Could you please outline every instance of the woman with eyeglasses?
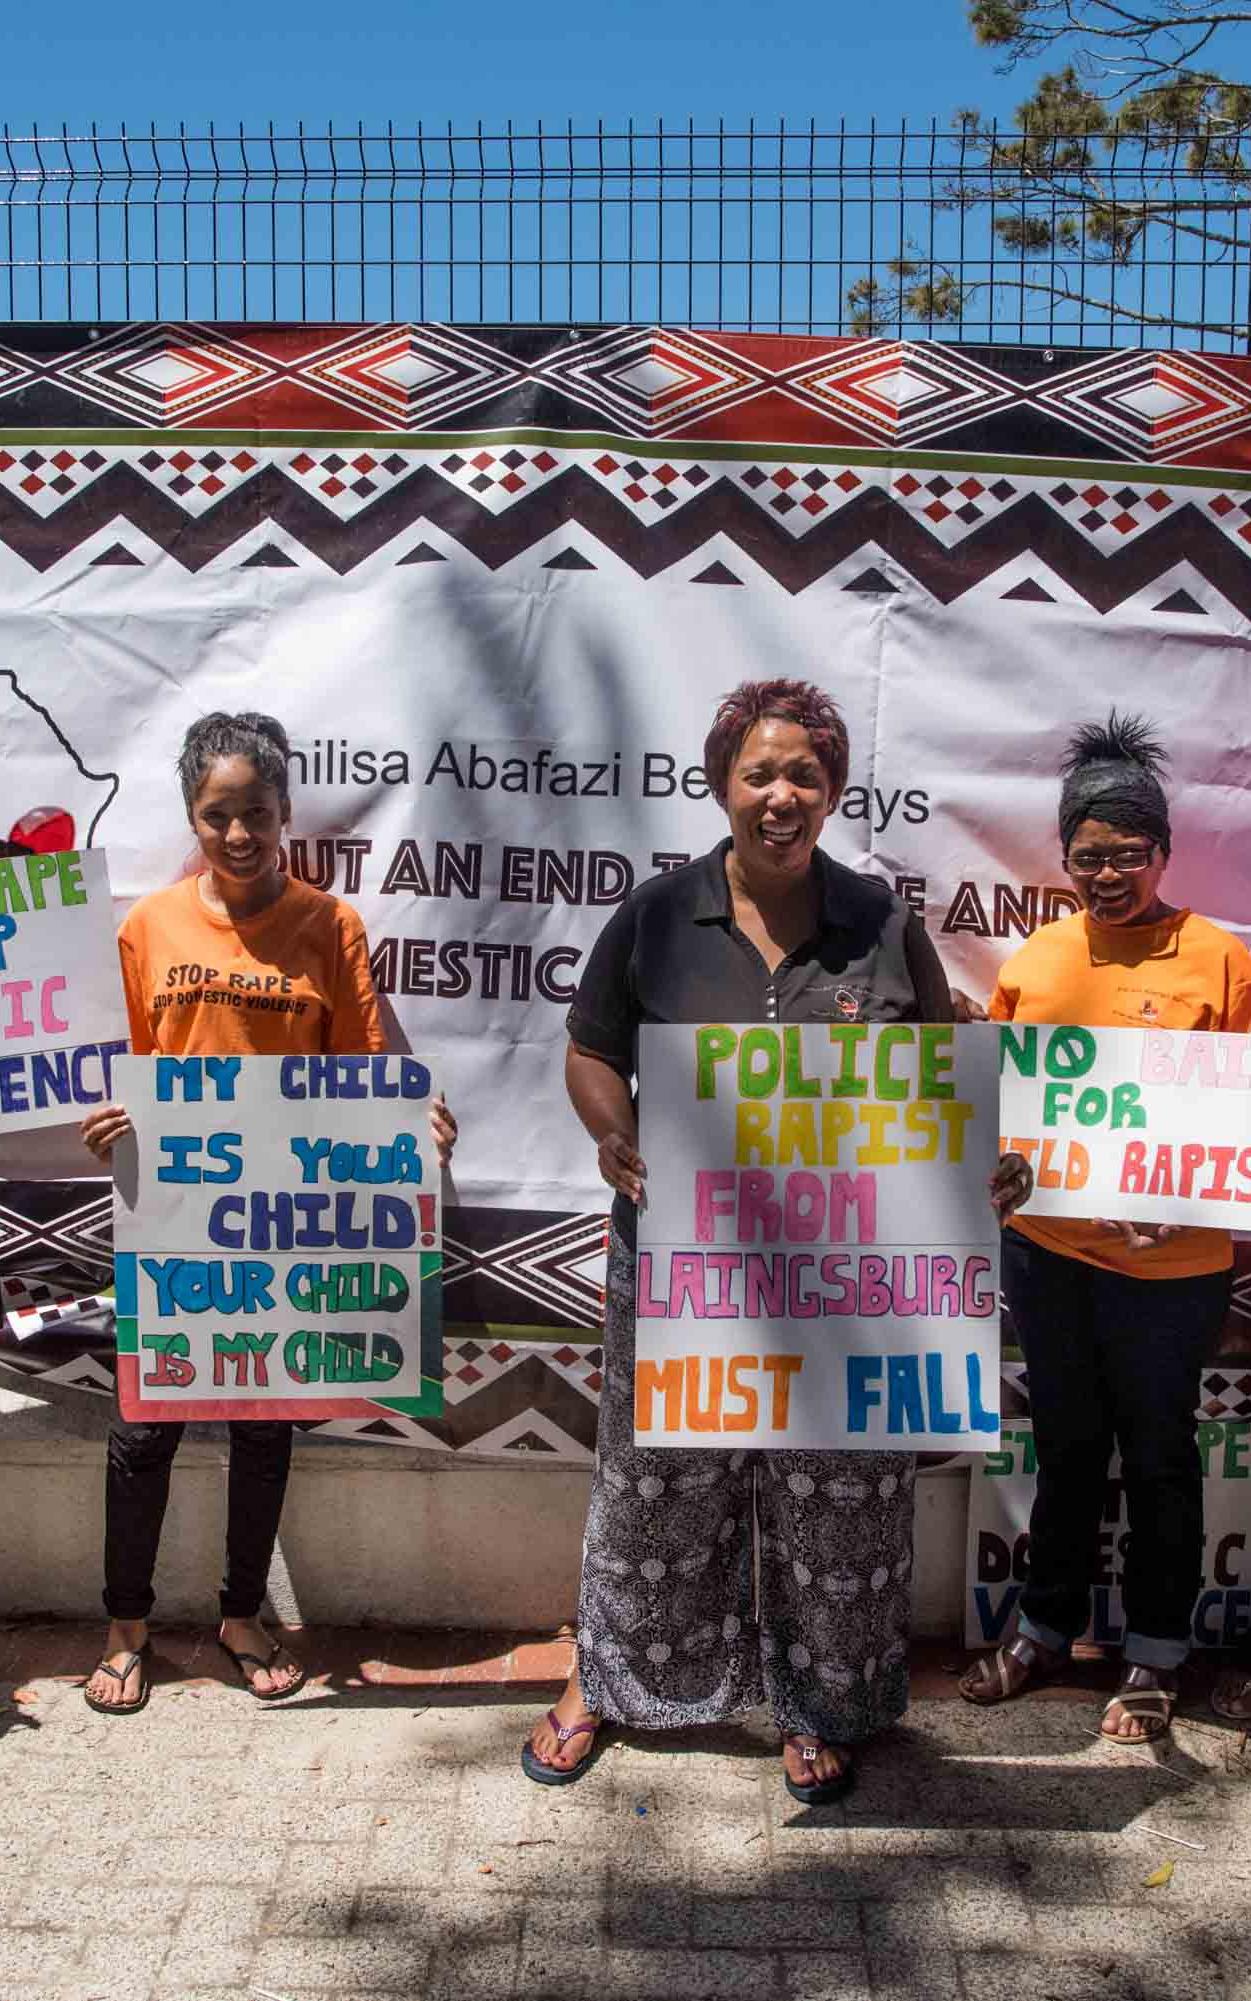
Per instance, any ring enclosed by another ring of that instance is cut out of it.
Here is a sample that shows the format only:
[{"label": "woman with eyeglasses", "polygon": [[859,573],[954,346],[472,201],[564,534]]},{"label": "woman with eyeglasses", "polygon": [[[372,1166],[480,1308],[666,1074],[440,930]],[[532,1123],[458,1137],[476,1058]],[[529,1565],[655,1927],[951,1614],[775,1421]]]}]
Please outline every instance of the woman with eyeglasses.
[{"label": "woman with eyeglasses", "polygon": [[[1122,1577],[1125,1629],[1121,1685],[1104,1712],[1103,1733],[1123,1741],[1155,1740],[1170,1728],[1202,1568],[1202,1490],[1195,1415],[1202,1360],[1228,1309],[1232,1250],[1225,1230],[1016,1215],[1003,1235],[1003,1289],[1026,1361],[1038,1467],[1028,1566],[1016,1636],[972,1667],[959,1684],[965,1699],[987,1705],[1018,1696],[1063,1671],[1071,1646],[1088,1625],[1110,1456],[1120,1451],[1130,1536]],[[1165,755],[1144,722],[1112,712],[1106,724],[1083,725],[1070,742],[1058,811],[1065,865],[1082,909],[1040,929],[1002,967],[989,1012],[998,1020],[1236,1032],[1251,1031],[1251,953],[1229,933],[1159,895],[1170,852],[1169,810],[1158,776]]]}]

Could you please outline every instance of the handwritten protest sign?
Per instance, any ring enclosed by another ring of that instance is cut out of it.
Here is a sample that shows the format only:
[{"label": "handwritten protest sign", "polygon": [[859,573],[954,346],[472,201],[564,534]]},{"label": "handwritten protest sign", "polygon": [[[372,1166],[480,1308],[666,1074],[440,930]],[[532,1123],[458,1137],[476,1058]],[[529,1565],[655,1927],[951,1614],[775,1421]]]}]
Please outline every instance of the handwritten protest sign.
[{"label": "handwritten protest sign", "polygon": [[1035,1171],[1035,1188],[1025,1212],[1088,1218],[1098,1217],[1243,1229],[1251,1228],[1251,1036],[1176,1030],[1004,1024],[1001,1030],[1001,1132],[1005,1146],[1028,1156]]},{"label": "handwritten protest sign", "polygon": [[637,1278],[636,1441],[656,1446],[986,1450],[998,1434],[998,1235],[987,1192],[997,1146],[996,1037],[992,1028],[839,1023],[778,1026],[644,1026],[640,1038],[640,1147],[649,1167],[647,1207],[640,1220]]},{"label": "handwritten protest sign", "polygon": [[92,851],[0,857],[0,1133],[79,1122],[90,1106],[110,1101],[113,1063],[128,1047],[128,1027],[118,960],[111,895],[103,852]]},{"label": "handwritten protest sign", "polygon": [[[1004,1425],[999,1448],[972,1466],[966,1561],[965,1638],[970,1646],[998,1645],[1009,1634],[1028,1568],[1029,1519],[1036,1485],[1036,1463],[1032,1423],[1016,1420]],[[1202,1581],[1192,1614],[1192,1639],[1197,1646],[1231,1647],[1251,1634],[1251,1420],[1241,1418],[1212,1419],[1200,1414],[1198,1440],[1203,1473],[1205,1538]],[[1088,1638],[1115,1646],[1125,1639],[1120,1586],[1128,1534],[1125,1493],[1119,1463],[1114,1457],[1109,1468],[1098,1541]]]},{"label": "handwritten protest sign", "polygon": [[115,1226],[119,1392],[124,1415],[136,1420],[325,1418],[397,1411],[409,1416],[437,1415],[442,1410],[439,1170],[426,1116],[433,1089],[427,1067],[410,1056],[291,1055],[282,1057],[123,1058],[116,1066],[117,1095],[132,1117],[136,1135],[115,1150]]}]

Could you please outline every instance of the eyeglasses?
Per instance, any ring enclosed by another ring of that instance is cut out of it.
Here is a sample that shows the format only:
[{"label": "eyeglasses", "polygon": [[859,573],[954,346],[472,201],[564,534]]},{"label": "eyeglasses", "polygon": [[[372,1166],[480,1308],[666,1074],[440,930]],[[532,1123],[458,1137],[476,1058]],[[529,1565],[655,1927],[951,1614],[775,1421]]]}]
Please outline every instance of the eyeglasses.
[{"label": "eyeglasses", "polygon": [[1094,877],[1109,867],[1118,875],[1129,875],[1143,872],[1150,866],[1154,857],[1156,843],[1143,847],[1134,847],[1115,850],[1078,849],[1066,857],[1065,866],[1070,874],[1077,877]]}]

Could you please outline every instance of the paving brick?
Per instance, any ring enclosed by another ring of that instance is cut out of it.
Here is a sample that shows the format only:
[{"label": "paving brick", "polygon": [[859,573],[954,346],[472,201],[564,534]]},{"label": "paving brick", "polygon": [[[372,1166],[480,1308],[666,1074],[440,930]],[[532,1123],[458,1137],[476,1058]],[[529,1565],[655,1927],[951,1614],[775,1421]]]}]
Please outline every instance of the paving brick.
[{"label": "paving brick", "polygon": [[656,1946],[660,1945],[689,1946],[694,1942],[696,1900],[686,1888],[671,1889],[661,1885],[646,1885],[616,1894],[609,1899],[604,1920],[607,1934],[615,1945]]},{"label": "paving brick", "polygon": [[26,2001],[32,1993],[40,1993],[40,1985],[75,1972],[81,1961],[81,1935],[37,1929],[25,1930],[5,1927],[0,1929],[0,1984],[9,1983],[25,1988]]},{"label": "paving brick", "polygon": [[190,1933],[204,1943],[226,1942],[255,1936],[259,1932],[268,1901],[268,1893],[235,1886],[220,1886],[192,1887],[187,1894],[178,1929],[179,1938],[184,1938]]},{"label": "paving brick", "polygon": [[60,1931],[112,1931],[167,1935],[180,1920],[188,1895],[182,1885],[136,1885],[121,1881],[98,1880],[93,1883],[62,1883],[44,1879],[14,1900],[13,1922]]},{"label": "paving brick", "polygon": [[123,1852],[118,1874],[133,1882],[171,1881],[196,1885],[238,1885],[248,1888],[275,1880],[283,1865],[283,1850],[280,1842],[242,1842],[221,1838],[209,1840],[166,1839],[158,1842],[146,1839],[132,1841]]},{"label": "paving brick", "polygon": [[369,1842],[307,1844],[294,1840],[285,1846],[277,1887],[286,1891],[306,1885],[315,1887],[335,1885],[344,1894],[362,1880],[374,1849]]},{"label": "paving brick", "polygon": [[861,1942],[858,1908],[848,1902],[786,1901],[763,1897],[746,1899],[695,1900],[694,1942],[697,1947],[737,1946],[747,1948],[799,1947],[807,1944],[820,1949]]},{"label": "paving brick", "polygon": [[[869,1962],[860,1948],[834,1953],[817,1950],[802,1953],[784,1952],[781,1959],[785,1993],[790,2001],[876,2001]],[[937,2001],[937,1993],[927,1989],[925,2001]]]},{"label": "paving brick", "polygon": [[171,1943],[167,1957],[160,1967],[160,1978],[163,1983],[183,1986],[210,1983],[233,1985],[246,1981],[256,1958],[259,1943],[254,1939],[214,1940],[199,1940],[181,1936]]},{"label": "paving brick", "polygon": [[132,1934],[114,1934],[104,1930],[84,1941],[81,1957],[75,1969],[76,1978],[90,1982],[99,1982],[107,1992],[124,1987],[134,1978],[152,1980],[162,1971],[172,1943],[171,1938]]},{"label": "paving brick", "polygon": [[761,2001],[775,2001],[781,1990],[782,1970],[777,1954],[763,1953],[645,1951],[634,1948],[610,1949],[605,1964],[606,1997],[614,2001],[675,2001],[721,2001],[721,1997],[761,1997]]},{"label": "paving brick", "polygon": [[[965,2001],[966,1990],[955,1955],[945,1947],[926,1940],[906,1949],[896,1948],[869,1949],[867,1961],[873,2001]],[[976,1996],[978,1991],[974,1981],[966,1991]]]},{"label": "paving brick", "polygon": [[337,1995],[345,1986],[397,1991],[411,1995],[424,1994],[423,1980],[430,1956],[430,1944],[386,1929],[370,1931],[363,1929],[352,1936],[335,1939],[287,1938],[262,1942],[250,1974],[252,1985],[277,1989],[285,1998],[292,1987],[331,1988]]},{"label": "paving brick", "polygon": [[[1134,1972],[1109,1961],[1073,1960],[1050,1956],[1041,1960],[1024,1944],[1013,1950],[980,1952],[962,1956],[957,1963],[968,1993],[981,2001],[1148,2001],[1148,1996]],[[1178,2001],[1167,1987],[1152,1987],[1149,2001]],[[874,2001],[882,2001],[876,1988]]]},{"label": "paving brick", "polygon": [[[0,1985],[0,2001],[113,2001],[99,1981],[81,1982],[70,1980],[40,1984],[37,1990],[26,1984],[19,1986]],[[155,1991],[146,1979],[137,1976],[126,1983],[125,2001],[158,2001]],[[215,2001],[226,2001],[220,1991]],[[238,2001],[238,1992],[234,1990],[234,2001]]]}]

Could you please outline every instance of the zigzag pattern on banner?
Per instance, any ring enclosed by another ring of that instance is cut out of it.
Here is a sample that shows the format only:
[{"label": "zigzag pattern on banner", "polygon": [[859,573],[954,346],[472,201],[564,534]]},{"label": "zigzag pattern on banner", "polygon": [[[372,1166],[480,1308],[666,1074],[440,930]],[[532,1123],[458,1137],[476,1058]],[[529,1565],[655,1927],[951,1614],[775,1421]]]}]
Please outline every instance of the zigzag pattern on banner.
[{"label": "zigzag pattern on banner", "polygon": [[947,439],[993,451],[1009,426],[1014,448],[1061,456],[1127,455],[1148,463],[1243,463],[1251,418],[1251,373],[1241,360],[1141,350],[1103,352],[993,349],[904,340],[724,334],[655,327],[477,329],[403,323],[356,327],[159,324],[145,327],[65,327],[61,352],[47,352],[47,329],[27,345],[16,327],[0,351],[0,417],[22,426],[70,429],[120,422],[144,429],[378,430],[395,432],[500,426],[587,427],[639,438],[756,437],[906,448]]},{"label": "zigzag pattern on banner", "polygon": [[[98,565],[142,566],[151,544],[193,573],[222,560],[250,567],[299,570],[293,547],[342,576],[395,545],[406,564],[449,559],[426,543],[406,540],[415,527],[432,526],[490,570],[500,570],[572,524],[647,580],[695,558],[717,537],[791,593],[799,593],[866,551],[866,565],[841,587],[879,596],[894,594],[908,578],[941,603],[950,603],[1025,556],[1100,613],[1110,613],[1184,561],[1243,617],[1251,616],[1251,498],[1239,491],[1089,486],[1079,492],[1070,481],[965,479],[958,489],[945,475],[895,471],[877,485],[871,468],[816,475],[823,487],[843,488],[836,507],[808,483],[803,502],[792,498],[785,468],[661,467],[689,484],[680,504],[650,520],[579,463],[564,466],[549,452],[551,475],[503,508],[489,505],[428,464],[421,464],[348,519],[326,508],[282,467],[260,467],[206,511],[194,516],[129,462],[113,463],[52,514],[37,514],[0,483],[0,540],[40,573],[122,524],[136,531],[144,554],[117,541],[89,559]],[[1045,581],[1026,582],[1001,593],[1007,601],[1038,603],[1055,597]],[[595,569],[594,558],[576,550],[539,557],[547,569]],[[722,560],[688,582],[732,585],[745,579]],[[234,548],[268,524],[282,533],[284,546],[264,542],[241,559]],[[1184,591],[1154,608],[1202,615],[1206,607]],[[824,518],[807,515],[802,535],[777,507],[800,508],[819,501]],[[897,567],[898,583],[882,570],[880,558]]]}]

